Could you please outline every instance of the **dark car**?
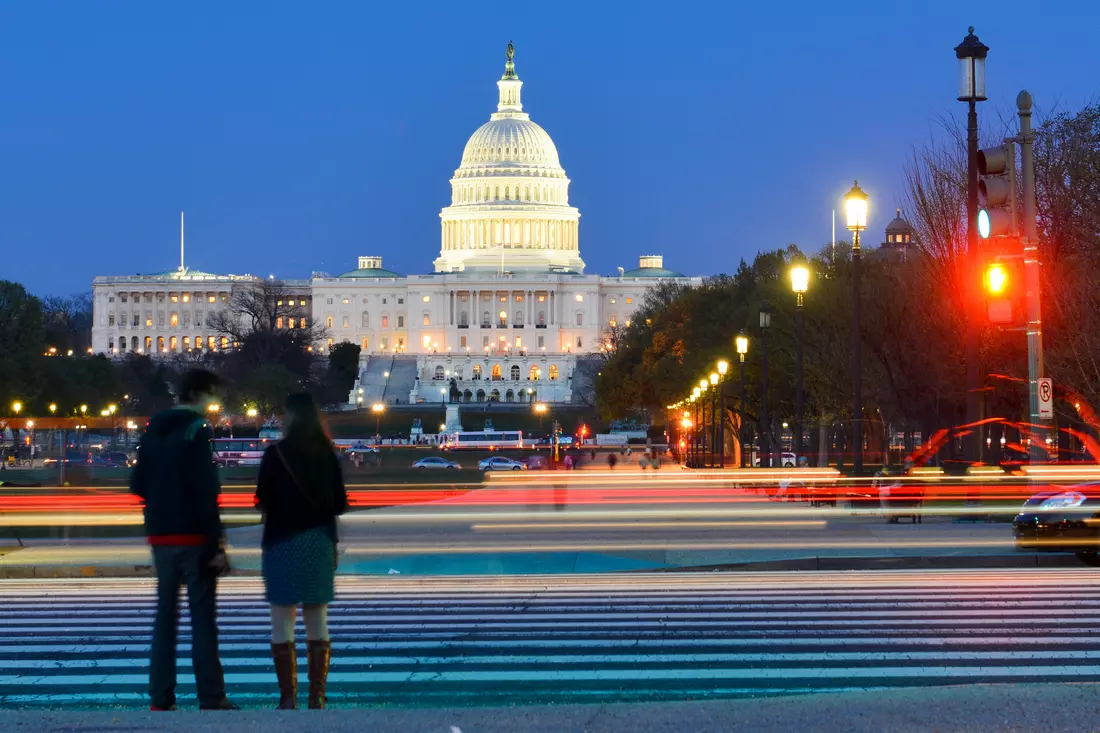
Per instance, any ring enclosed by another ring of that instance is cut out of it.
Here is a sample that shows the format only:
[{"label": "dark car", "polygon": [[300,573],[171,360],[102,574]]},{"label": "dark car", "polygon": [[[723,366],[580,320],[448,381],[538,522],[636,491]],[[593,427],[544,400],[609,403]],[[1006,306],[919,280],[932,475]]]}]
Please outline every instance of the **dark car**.
[{"label": "dark car", "polygon": [[93,466],[102,467],[129,467],[131,462],[127,454],[122,452],[103,452],[93,457],[91,462]]},{"label": "dark car", "polygon": [[1022,551],[1074,553],[1083,562],[1089,565],[1100,566],[1100,483],[1087,483],[1064,488],[1042,491],[1029,498],[1013,522],[1013,532],[1017,549]]}]

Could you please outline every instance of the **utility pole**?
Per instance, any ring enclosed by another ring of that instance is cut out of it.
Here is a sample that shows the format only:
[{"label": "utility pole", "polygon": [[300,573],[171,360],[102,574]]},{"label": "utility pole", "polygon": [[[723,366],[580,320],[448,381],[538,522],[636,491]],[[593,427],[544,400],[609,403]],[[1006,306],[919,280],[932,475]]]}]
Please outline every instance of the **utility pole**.
[{"label": "utility pole", "polygon": [[[1035,137],[1031,125],[1032,96],[1025,90],[1018,94],[1017,103],[1020,122],[1020,138],[1023,194],[1023,250],[1026,299],[1026,330],[1028,354],[1028,387],[1030,423],[1034,426],[1040,425],[1038,380],[1044,376],[1044,365],[1041,320],[1041,279],[1038,244],[1036,193],[1033,146]],[[1047,431],[1045,424],[1042,429],[1037,431],[1040,441],[1032,441],[1030,449],[1032,463],[1037,463],[1042,457]]]}]

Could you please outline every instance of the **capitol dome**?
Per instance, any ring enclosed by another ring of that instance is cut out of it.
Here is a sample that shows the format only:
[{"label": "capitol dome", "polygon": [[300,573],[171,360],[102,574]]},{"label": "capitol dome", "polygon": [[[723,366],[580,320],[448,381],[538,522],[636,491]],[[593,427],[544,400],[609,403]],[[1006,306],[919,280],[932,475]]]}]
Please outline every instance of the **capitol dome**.
[{"label": "capitol dome", "polygon": [[509,44],[504,74],[498,82],[499,98],[496,112],[468,139],[458,168],[451,180],[452,204],[442,210],[442,248],[435,265],[436,272],[459,272],[471,269],[517,271],[541,270],[583,272],[584,264],[579,255],[578,237],[579,211],[568,203],[569,180],[559,161],[558,151],[549,134],[524,111],[521,101],[522,82],[515,73],[513,44]]}]

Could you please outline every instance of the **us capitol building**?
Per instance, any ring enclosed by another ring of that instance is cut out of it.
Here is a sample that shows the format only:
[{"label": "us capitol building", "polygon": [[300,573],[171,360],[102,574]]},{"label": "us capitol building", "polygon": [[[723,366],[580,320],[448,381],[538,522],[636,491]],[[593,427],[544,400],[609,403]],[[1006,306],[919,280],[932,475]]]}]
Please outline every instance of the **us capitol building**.
[{"label": "us capitol building", "polygon": [[[638,267],[609,277],[586,274],[579,246],[579,210],[569,204],[569,182],[552,138],[522,110],[521,82],[516,73],[510,43],[496,112],[469,138],[451,182],[452,199],[441,212],[441,242],[433,273],[403,275],[384,269],[381,256],[359,256],[357,268],[333,278],[317,272],[311,279],[283,281],[301,305],[301,316],[325,327],[326,337],[314,348],[325,354],[335,343],[352,342],[362,346],[360,373],[349,402],[449,401],[451,381],[455,381],[462,402],[569,402],[578,386],[573,381],[580,359],[599,352],[611,327],[630,324],[633,312],[643,304],[647,290],[665,279],[695,285],[702,281],[665,268],[661,255],[640,256]],[[184,268],[181,255],[180,269],[159,274],[94,278],[93,350],[119,358],[132,351],[166,359],[188,351],[229,349],[228,339],[206,328],[212,313],[228,306],[233,289],[253,286],[261,279],[250,275],[217,275]],[[288,319],[279,327],[302,327],[301,319]]]}]

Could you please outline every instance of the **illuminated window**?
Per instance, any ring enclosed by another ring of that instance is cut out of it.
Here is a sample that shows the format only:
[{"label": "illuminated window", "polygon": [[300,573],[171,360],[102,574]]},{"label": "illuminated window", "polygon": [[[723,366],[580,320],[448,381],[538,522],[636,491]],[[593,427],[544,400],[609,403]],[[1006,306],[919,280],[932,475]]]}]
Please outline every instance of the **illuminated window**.
[{"label": "illuminated window", "polygon": [[522,348],[522,339],[521,337],[517,337],[515,343],[516,348]]},{"label": "illuminated window", "polygon": [[146,319],[146,328],[151,328],[153,324],[153,322],[151,316],[147,316]]},{"label": "illuminated window", "polygon": [[538,302],[543,303],[541,302],[545,302],[547,296],[543,295],[539,295],[537,298]]},{"label": "illuminated window", "polygon": [[179,314],[174,312],[170,314],[170,325],[173,327],[178,327],[179,323]]},{"label": "illuminated window", "polygon": [[208,302],[211,303],[216,303],[217,300],[216,295],[212,294],[208,296]]},{"label": "illuminated window", "polygon": [[423,296],[422,301],[425,303],[429,303],[431,300],[430,296],[427,295]]},{"label": "illuminated window", "polygon": [[165,341],[164,337],[158,337],[157,342],[157,351],[163,353],[165,350]]},{"label": "illuminated window", "polygon": [[307,319],[306,317],[302,317],[299,321],[299,328],[304,330],[307,326]]},{"label": "illuminated window", "polygon": [[227,303],[228,301],[228,293],[221,293],[220,295],[220,299],[222,303]]},{"label": "illuminated window", "polygon": [[541,372],[540,367],[536,365],[531,365],[529,372],[529,379],[532,381],[539,381],[541,376]]},{"label": "illuminated window", "polygon": [[326,317],[326,327],[331,329],[333,326],[333,318],[331,315]]},{"label": "illuminated window", "polygon": [[577,293],[575,296],[575,300],[578,302],[583,302],[584,300],[584,295],[581,293]]},{"label": "illuminated window", "polygon": [[368,338],[364,337],[362,340],[361,349],[363,351],[368,351],[369,349],[369,342]]},{"label": "illuminated window", "polygon": [[482,377],[482,366],[479,364],[473,367],[473,372],[472,377],[474,381],[480,381]]},{"label": "illuminated window", "polygon": [[284,327],[284,318],[282,317],[277,317],[276,322],[276,328],[279,329],[283,329]]},{"label": "illuminated window", "polygon": [[216,349],[216,336],[208,336],[208,348],[212,350]]},{"label": "illuminated window", "polygon": [[625,325],[628,329],[631,325],[631,320],[629,319],[628,319],[625,321]]},{"label": "illuminated window", "polygon": [[288,321],[288,325],[290,329],[294,329],[296,326],[296,319],[294,318],[289,318]]},{"label": "illuminated window", "polygon": [[349,328],[349,317],[347,316],[343,316],[342,319],[342,327],[345,329]]},{"label": "illuminated window", "polygon": [[185,293],[182,297],[182,302],[186,303],[190,302],[191,298],[190,294]]},{"label": "illuminated window", "polygon": [[492,368],[492,380],[502,380],[502,370],[501,365],[495,364]]},{"label": "illuminated window", "polygon": [[350,302],[348,298],[343,298],[342,302],[344,303],[342,304],[349,304],[349,302]]},{"label": "illuminated window", "polygon": [[422,344],[424,348],[430,348],[432,343],[431,335],[424,335],[422,340]]},{"label": "illuminated window", "polygon": [[633,300],[633,298],[631,297],[627,297],[626,299],[626,303],[628,304],[632,304]]},{"label": "illuminated window", "polygon": [[460,337],[460,348],[466,348],[467,346],[467,337],[464,335]]},{"label": "illuminated window", "polygon": [[383,315],[382,317],[381,324],[382,328],[388,328],[389,326],[389,319],[388,315]]},{"label": "illuminated window", "polygon": [[276,305],[281,307],[283,305],[283,301],[282,300],[278,300]]},{"label": "illuminated window", "polygon": [[616,304],[616,300],[615,298],[611,298],[610,300],[610,304]]},{"label": "illuminated window", "polygon": [[303,307],[307,305],[306,300],[302,299],[304,300],[300,300],[300,306],[304,306]]},{"label": "illuminated window", "polygon": [[523,302],[524,300],[524,296],[522,295],[517,295],[515,299],[517,303],[518,302]]},{"label": "illuminated window", "polygon": [[171,294],[171,302],[174,303],[178,303],[179,301],[179,297],[177,294],[173,294],[172,296]]},{"label": "illuminated window", "polygon": [[328,337],[327,342],[327,346],[330,351],[333,345],[333,339]]},{"label": "illuminated window", "polygon": [[229,344],[228,337],[222,336],[220,340],[220,348],[224,349],[228,348]]},{"label": "illuminated window", "polygon": [[550,365],[549,370],[549,378],[551,381],[555,381],[558,379],[559,371],[557,365]]},{"label": "illuminated window", "polygon": [[186,336],[182,340],[182,345],[184,349],[188,350],[190,349],[191,341],[190,337]]},{"label": "illuminated window", "polygon": [[429,326],[430,324],[430,315],[426,313],[423,316],[423,325],[425,326]]},{"label": "illuminated window", "polygon": [[614,316],[610,318],[609,323],[609,327],[614,329],[617,325],[617,321],[615,317]]}]

